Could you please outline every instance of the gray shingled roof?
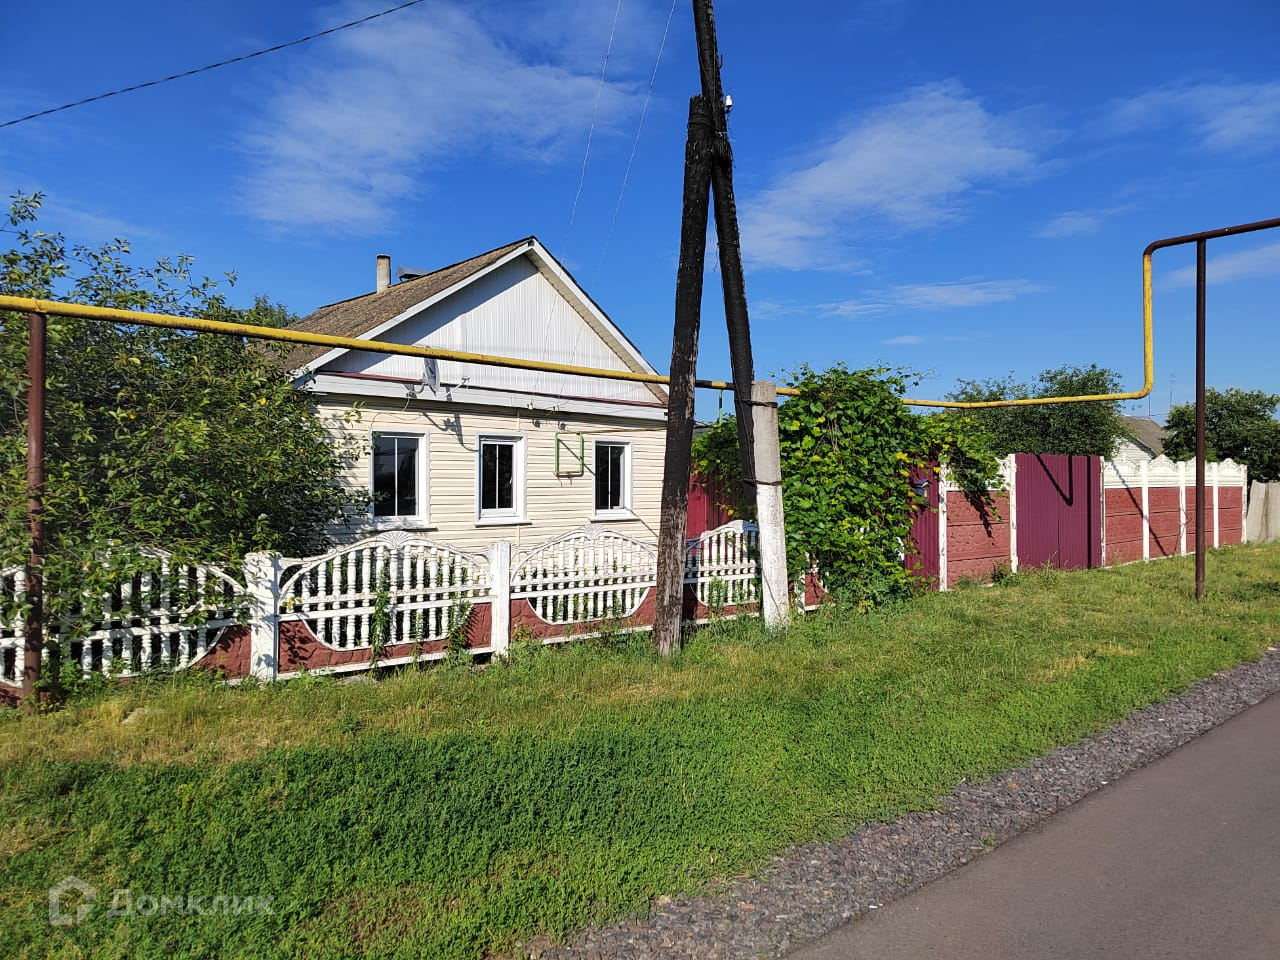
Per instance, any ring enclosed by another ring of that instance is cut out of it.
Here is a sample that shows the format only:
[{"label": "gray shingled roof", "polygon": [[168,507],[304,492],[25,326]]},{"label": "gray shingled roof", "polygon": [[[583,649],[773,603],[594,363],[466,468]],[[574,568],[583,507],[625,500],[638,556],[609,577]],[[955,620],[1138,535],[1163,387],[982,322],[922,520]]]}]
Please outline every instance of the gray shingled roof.
[{"label": "gray shingled roof", "polygon": [[[413,306],[449,288],[499,261],[522,246],[532,244],[533,238],[528,237],[413,279],[395,284],[380,292],[374,292],[321,307],[312,313],[290,325],[287,329],[328,335],[361,338],[375,328]],[[286,369],[298,370],[327,353],[331,348],[309,345],[295,345],[283,356],[282,364]]]},{"label": "gray shingled roof", "polygon": [[1150,451],[1156,457],[1163,453],[1164,440],[1167,435],[1166,429],[1150,419],[1132,416],[1122,416],[1125,427],[1136,442]]}]

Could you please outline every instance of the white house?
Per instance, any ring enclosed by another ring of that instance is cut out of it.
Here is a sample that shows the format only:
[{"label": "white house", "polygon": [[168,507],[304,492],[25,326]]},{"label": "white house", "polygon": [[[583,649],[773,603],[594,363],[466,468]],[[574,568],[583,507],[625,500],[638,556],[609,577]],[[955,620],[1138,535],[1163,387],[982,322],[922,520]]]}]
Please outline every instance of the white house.
[{"label": "white house", "polygon": [[[360,450],[347,478],[352,487],[369,495],[370,507],[336,537],[349,540],[383,529],[408,529],[463,549],[478,549],[500,538],[519,546],[538,544],[588,524],[605,525],[643,540],[657,539],[667,393],[657,385],[301,345],[288,352],[285,361],[299,383],[307,385],[338,438],[356,442]],[[400,282],[391,283],[390,257],[379,257],[376,291],[321,308],[291,326],[295,330],[622,371],[656,372],[637,349],[536,238],[529,237],[424,275],[400,272]]]},{"label": "white house", "polygon": [[1125,415],[1121,417],[1129,436],[1118,441],[1112,453],[1112,459],[1125,459],[1133,461],[1152,460],[1162,455],[1167,432],[1165,428],[1148,418]]}]

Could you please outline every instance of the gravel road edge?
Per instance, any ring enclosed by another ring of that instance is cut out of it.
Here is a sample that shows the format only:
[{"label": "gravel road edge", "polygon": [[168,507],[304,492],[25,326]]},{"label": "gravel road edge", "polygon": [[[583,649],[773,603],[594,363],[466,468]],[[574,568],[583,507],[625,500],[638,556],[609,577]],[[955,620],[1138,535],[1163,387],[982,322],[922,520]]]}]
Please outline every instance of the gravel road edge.
[{"label": "gravel road edge", "polygon": [[741,960],[778,957],[955,869],[1118,778],[1165,755],[1280,690],[1280,652],[1272,646],[1259,661],[1243,663],[1202,680],[1175,697],[1140,710],[1100,734],[978,783],[963,782],[933,812],[913,813],[891,822],[868,824],[840,840],[792,847],[766,864],[754,878],[733,881],[712,894],[657,899],[647,917],[580,931],[568,946],[541,939],[518,945],[514,956],[544,960],[636,960],[643,958],[698,958],[702,960]]}]

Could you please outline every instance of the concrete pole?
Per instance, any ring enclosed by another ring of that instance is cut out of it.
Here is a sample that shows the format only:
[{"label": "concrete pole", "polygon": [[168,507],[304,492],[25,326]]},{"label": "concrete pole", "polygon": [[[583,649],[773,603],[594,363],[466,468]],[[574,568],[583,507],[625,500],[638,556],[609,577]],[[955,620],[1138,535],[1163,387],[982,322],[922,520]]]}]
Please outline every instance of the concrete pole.
[{"label": "concrete pole", "polygon": [[750,397],[753,423],[755,465],[762,591],[762,612],[765,624],[771,628],[782,628],[788,624],[790,613],[779,446],[777,396],[775,383],[766,381],[752,381]]}]

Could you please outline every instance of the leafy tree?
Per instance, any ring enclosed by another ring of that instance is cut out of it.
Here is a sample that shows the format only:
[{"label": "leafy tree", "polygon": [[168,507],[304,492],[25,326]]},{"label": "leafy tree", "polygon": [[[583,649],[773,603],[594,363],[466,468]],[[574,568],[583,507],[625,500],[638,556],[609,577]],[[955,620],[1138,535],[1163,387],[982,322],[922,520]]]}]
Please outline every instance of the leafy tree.
[{"label": "leafy tree", "polygon": [[[1205,397],[1206,455],[1209,462],[1229,458],[1247,465],[1252,478],[1264,482],[1280,481],[1280,423],[1275,416],[1280,397],[1260,390],[1247,391],[1232,387],[1222,391],[1207,387]],[[1173,459],[1189,459],[1195,456],[1196,430],[1195,404],[1174,405],[1170,410],[1166,424],[1168,436],[1165,442],[1165,453]]]},{"label": "leafy tree", "polygon": [[[1118,401],[1087,402],[966,410],[963,415],[971,418],[989,435],[992,449],[1000,458],[1012,453],[1090,455],[1111,456],[1117,441],[1127,436]],[[1120,377],[1113,371],[1093,365],[1083,367],[1065,365],[1041,373],[1035,385],[1015,381],[1012,376],[982,381],[962,380],[947,399],[966,402],[1095,395],[1120,392]]]},{"label": "leafy tree", "polygon": [[[337,483],[345,459],[267,348],[229,337],[49,316],[46,421],[46,617],[73,617],[78,596],[99,596],[132,564],[143,564],[141,548],[164,548],[180,558],[235,565],[248,550],[311,553],[326,544],[326,525],[339,519],[351,499]],[[222,290],[236,279],[196,278],[186,255],[143,268],[128,263],[129,242],[117,239],[97,247],[68,246],[63,236],[35,229],[41,196],[14,196],[5,232],[15,236],[17,245],[0,254],[0,290],[7,294],[243,322],[281,324],[290,319],[287,309],[262,297],[244,312],[227,305]],[[21,564],[30,544],[25,519],[27,321],[23,315],[0,311],[0,478],[6,510],[0,536],[0,568]]]},{"label": "leafy tree", "polygon": [[[879,368],[851,371],[840,365],[821,373],[804,365],[788,376],[788,385],[797,388],[801,395],[787,399],[779,406],[779,436],[789,573],[794,579],[814,562],[830,591],[848,597],[865,608],[908,592],[915,584],[901,557],[915,515],[925,500],[911,480],[914,471],[936,475],[938,464],[946,464],[963,486],[984,502],[997,474],[997,466],[970,419],[912,414],[900,399],[914,379],[904,371]],[[701,473],[719,478],[730,491],[741,483],[734,419],[726,417],[695,441],[694,465]]]}]

